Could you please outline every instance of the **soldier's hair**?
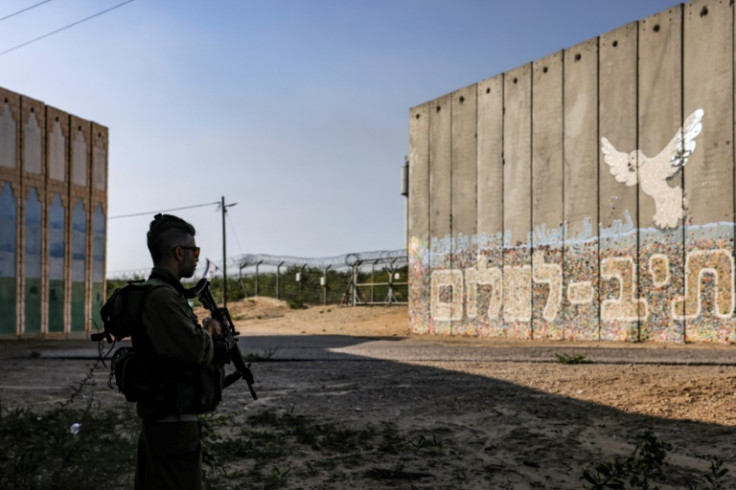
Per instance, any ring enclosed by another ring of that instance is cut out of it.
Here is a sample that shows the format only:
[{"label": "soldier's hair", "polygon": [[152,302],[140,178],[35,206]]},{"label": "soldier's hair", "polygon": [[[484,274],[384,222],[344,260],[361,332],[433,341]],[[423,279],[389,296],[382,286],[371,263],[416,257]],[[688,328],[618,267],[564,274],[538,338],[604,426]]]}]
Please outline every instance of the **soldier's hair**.
[{"label": "soldier's hair", "polygon": [[156,264],[166,257],[175,247],[180,246],[186,241],[188,237],[196,234],[195,229],[191,224],[178,217],[171,215],[159,213],[155,215],[153,220],[150,224],[147,236],[147,245],[154,263]]}]

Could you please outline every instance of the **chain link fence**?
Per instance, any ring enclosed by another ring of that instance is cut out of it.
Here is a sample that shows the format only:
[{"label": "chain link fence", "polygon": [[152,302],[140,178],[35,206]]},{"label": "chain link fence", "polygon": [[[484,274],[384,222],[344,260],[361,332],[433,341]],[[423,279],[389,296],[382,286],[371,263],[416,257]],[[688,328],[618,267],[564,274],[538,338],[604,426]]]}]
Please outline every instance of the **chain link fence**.
[{"label": "chain link fence", "polygon": [[[262,254],[246,254],[228,258],[228,300],[237,300],[245,297],[266,296],[287,301],[291,306],[339,304],[352,306],[406,304],[408,300],[408,263],[405,249],[344,254],[331,257],[311,258]],[[150,274],[150,267],[132,270],[111,272],[108,276],[108,294],[111,290],[109,284],[145,278]],[[213,292],[221,301],[222,276],[212,279]]]},{"label": "chain link fence", "polygon": [[408,269],[406,250],[398,250],[352,253],[339,256],[320,258],[309,258],[260,254],[256,255],[248,254],[238,257],[239,281],[247,296],[267,296],[285,300],[293,304],[342,304],[351,306],[378,304],[406,304],[408,297],[407,273]]}]

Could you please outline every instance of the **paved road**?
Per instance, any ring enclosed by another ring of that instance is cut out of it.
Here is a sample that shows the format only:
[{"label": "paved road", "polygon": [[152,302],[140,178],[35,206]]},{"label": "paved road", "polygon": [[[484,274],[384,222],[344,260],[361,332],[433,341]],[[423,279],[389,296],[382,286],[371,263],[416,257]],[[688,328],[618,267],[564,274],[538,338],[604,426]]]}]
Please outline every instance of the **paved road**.
[{"label": "paved road", "polygon": [[[556,354],[582,355],[592,362],[618,364],[736,365],[736,346],[638,344],[549,342],[545,343],[530,342],[517,342],[511,343],[472,339],[450,339],[437,337],[389,338],[372,338],[329,335],[271,335],[264,333],[241,338],[241,350],[266,357],[273,361],[325,361],[340,360],[344,361],[389,360],[400,362],[438,361],[449,362],[556,362]],[[97,346],[90,341],[78,340],[54,341],[25,340],[0,342],[0,358],[21,358],[31,356],[44,358],[93,359],[98,355]]]}]

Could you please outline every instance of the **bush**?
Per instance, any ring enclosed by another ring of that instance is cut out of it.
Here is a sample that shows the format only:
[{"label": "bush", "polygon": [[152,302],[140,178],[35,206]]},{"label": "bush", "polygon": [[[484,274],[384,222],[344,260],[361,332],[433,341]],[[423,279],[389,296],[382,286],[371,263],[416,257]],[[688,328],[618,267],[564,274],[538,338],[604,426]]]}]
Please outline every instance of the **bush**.
[{"label": "bush", "polygon": [[585,355],[572,355],[562,353],[564,354],[555,354],[556,358],[557,358],[557,362],[564,364],[584,364],[591,363],[591,360],[587,359]]},{"label": "bush", "polygon": [[647,431],[638,437],[638,443],[632,455],[625,459],[617,458],[612,462],[605,462],[599,463],[591,470],[584,470],[582,478],[592,485],[586,488],[595,490],[627,488],[648,489],[650,480],[660,478],[667,453],[673,446],[660,440],[651,432]]},{"label": "bush", "polygon": [[3,469],[0,473],[0,489],[88,489],[92,490],[117,486],[131,487],[135,468],[136,443],[138,430],[137,419],[130,408],[126,410],[96,410],[89,406],[84,410],[74,409],[67,406],[40,413],[33,412],[25,409],[0,410],[0,460]]}]

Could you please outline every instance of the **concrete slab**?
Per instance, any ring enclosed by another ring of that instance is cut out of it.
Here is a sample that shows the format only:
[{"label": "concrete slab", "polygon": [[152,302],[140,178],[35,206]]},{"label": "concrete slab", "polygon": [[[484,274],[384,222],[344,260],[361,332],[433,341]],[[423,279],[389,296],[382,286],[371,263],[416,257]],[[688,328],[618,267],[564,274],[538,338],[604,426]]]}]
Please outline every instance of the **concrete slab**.
[{"label": "concrete slab", "polygon": [[598,284],[599,280],[597,231],[598,215],[598,167],[599,141],[597,124],[598,118],[598,42],[596,38],[566,49],[564,56],[565,75],[564,86],[564,163],[564,215],[566,230],[563,266],[564,270],[562,311],[565,323],[564,339],[592,340],[599,338],[599,311]]},{"label": "concrete slab", "polygon": [[[683,229],[677,214],[682,208],[682,177],[681,172],[668,179],[666,183],[671,190],[666,191],[666,201],[672,203],[671,212],[657,211],[656,199],[662,200],[665,196],[659,193],[654,197],[645,182],[650,182],[650,178],[644,174],[646,168],[639,162],[639,275],[640,297],[647,300],[647,315],[641,319],[641,340],[656,339],[663,341],[682,341],[684,333],[684,322],[673,318],[670,305],[672,299],[683,294]],[[682,125],[682,5],[671,8],[639,21],[639,106],[638,110],[639,148],[646,157],[654,157],[660,153]],[[674,218],[675,225],[668,227],[656,224],[661,217]]]},{"label": "concrete slab", "polygon": [[563,125],[559,123],[563,118],[563,52],[559,51],[533,63],[532,152],[532,237],[533,256],[532,267],[533,274],[532,305],[532,337],[536,339],[561,339],[563,335],[563,320],[560,308],[562,296],[562,225],[564,220],[563,185]]}]

